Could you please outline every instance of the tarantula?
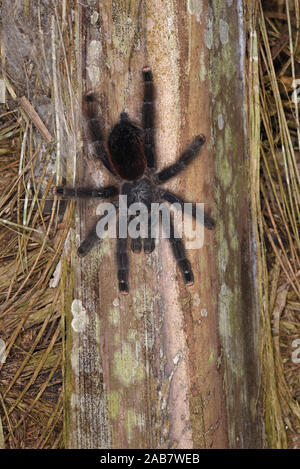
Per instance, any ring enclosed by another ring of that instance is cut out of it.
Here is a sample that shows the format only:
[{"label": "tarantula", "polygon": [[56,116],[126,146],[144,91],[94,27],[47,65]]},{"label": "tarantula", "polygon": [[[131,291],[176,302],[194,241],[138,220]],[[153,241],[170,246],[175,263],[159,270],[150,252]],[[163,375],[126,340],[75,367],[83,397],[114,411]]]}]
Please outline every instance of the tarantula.
[{"label": "tarantula", "polygon": [[[127,113],[121,112],[120,120],[113,128],[108,139],[108,144],[106,148],[97,113],[97,100],[94,93],[90,93],[85,96],[86,113],[90,136],[96,147],[97,156],[108,170],[118,180],[118,186],[108,186],[100,188],[81,187],[69,188],[62,186],[58,186],[54,189],[54,193],[65,198],[86,198],[115,199],[119,194],[127,196],[128,206],[135,202],[142,202],[149,210],[152,203],[166,201],[172,204],[176,203],[183,207],[184,201],[169,191],[160,187],[163,183],[176,176],[188,166],[199,153],[205,141],[205,137],[201,134],[196,137],[181,156],[178,161],[158,172],[155,172],[156,163],[155,152],[154,125],[154,97],[155,92],[152,72],[150,68],[146,66],[142,70],[143,81],[144,85],[142,111],[142,128],[130,119]],[[170,220],[170,242],[173,253],[183,277],[185,284],[189,285],[193,284],[194,277],[190,262],[186,257],[185,249],[181,239],[175,237],[173,220]],[[127,247],[127,238],[122,238],[117,235],[117,260],[119,289],[122,294],[129,294],[129,284],[128,280],[129,266]],[[155,247],[155,241],[149,230],[145,237],[131,238],[131,250],[136,253],[140,253],[143,245],[144,253],[151,253]],[[96,223],[78,248],[78,256],[85,256],[99,239],[97,235]],[[204,226],[211,231],[215,225],[214,220],[204,211]],[[196,216],[195,204],[193,204],[192,216]]]}]

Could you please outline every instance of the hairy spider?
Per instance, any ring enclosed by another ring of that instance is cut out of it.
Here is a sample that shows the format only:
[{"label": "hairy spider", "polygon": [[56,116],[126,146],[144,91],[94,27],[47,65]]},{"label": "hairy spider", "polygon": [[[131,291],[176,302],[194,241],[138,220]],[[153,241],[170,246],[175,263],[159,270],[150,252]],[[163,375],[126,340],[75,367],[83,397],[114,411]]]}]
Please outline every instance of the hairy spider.
[{"label": "hairy spider", "polygon": [[[55,188],[54,193],[64,198],[99,198],[103,199],[116,198],[119,194],[127,196],[127,205],[141,201],[149,210],[153,202],[159,203],[165,201],[178,204],[183,207],[184,201],[169,191],[160,187],[163,183],[176,176],[188,166],[199,153],[205,141],[205,137],[201,134],[196,137],[177,161],[159,172],[155,172],[156,165],[154,133],[154,87],[152,71],[147,65],[142,71],[144,86],[142,110],[142,128],[133,122],[125,112],[121,113],[120,120],[113,128],[108,139],[108,144],[106,148],[98,117],[96,95],[92,93],[85,95],[85,104],[90,136],[96,148],[97,156],[108,170],[118,180],[118,186],[109,186],[98,188],[82,187],[68,188],[60,185]],[[185,250],[182,240],[174,236],[174,225],[171,219],[170,234],[169,239],[173,253],[186,285],[193,284],[194,277],[190,263],[186,256]],[[117,234],[117,258],[119,289],[121,293],[125,294],[129,292],[128,276],[129,272],[129,265],[127,247],[127,238],[122,238]],[[150,228],[146,237],[131,238],[131,250],[137,253],[141,252],[142,245],[145,253],[151,253],[155,247],[155,240],[151,237]],[[98,220],[79,247],[78,256],[85,256],[99,239],[96,230]],[[215,225],[214,220],[204,211],[204,226],[211,231]],[[192,216],[196,217],[196,207],[193,202]]]}]

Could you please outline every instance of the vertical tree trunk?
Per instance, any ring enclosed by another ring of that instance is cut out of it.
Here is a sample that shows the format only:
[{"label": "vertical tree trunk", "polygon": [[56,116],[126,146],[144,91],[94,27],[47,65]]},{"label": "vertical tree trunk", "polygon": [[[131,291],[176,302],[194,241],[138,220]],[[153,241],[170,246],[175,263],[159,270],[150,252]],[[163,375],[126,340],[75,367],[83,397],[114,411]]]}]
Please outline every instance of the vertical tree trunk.
[{"label": "vertical tree trunk", "polygon": [[[67,330],[65,384],[65,444],[73,448],[194,448],[261,447],[262,439],[256,406],[258,395],[258,362],[256,348],[257,309],[249,211],[247,142],[246,138],[244,70],[245,39],[242,1],[230,2],[151,0],[114,0],[110,2],[96,2],[89,9],[76,5],[83,42],[78,40],[76,54],[82,57],[83,91],[94,90],[99,94],[102,114],[108,132],[124,109],[139,122],[141,118],[141,69],[146,64],[152,67],[156,88],[156,138],[159,169],[172,162],[197,134],[202,133],[208,138],[202,154],[183,174],[167,186],[189,201],[203,202],[217,221],[216,231],[206,232],[203,249],[187,251],[194,270],[195,284],[185,288],[166,239],[161,241],[151,256],[130,254],[130,294],[124,298],[118,291],[114,240],[106,241],[81,261],[75,254],[79,236],[83,237],[92,223],[96,207],[87,203],[76,205],[76,234],[71,261],[65,260],[64,280],[66,324]],[[89,318],[83,327],[74,327],[71,305],[74,298],[80,300]],[[104,169],[96,178],[102,183],[110,180]],[[78,180],[83,177],[80,163]]]}]

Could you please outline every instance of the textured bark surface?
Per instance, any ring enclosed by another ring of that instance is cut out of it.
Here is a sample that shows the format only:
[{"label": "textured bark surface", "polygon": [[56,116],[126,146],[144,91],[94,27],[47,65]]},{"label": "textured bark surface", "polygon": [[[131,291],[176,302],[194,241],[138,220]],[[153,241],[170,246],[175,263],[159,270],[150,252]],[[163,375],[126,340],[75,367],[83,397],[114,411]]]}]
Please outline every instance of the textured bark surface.
[{"label": "textured bark surface", "polygon": [[[137,121],[141,120],[142,67],[147,64],[152,67],[156,88],[156,134],[158,167],[162,168],[174,160],[198,133],[206,134],[207,142],[200,156],[185,173],[168,184],[169,188],[187,200],[203,202],[217,221],[216,232],[206,232],[203,249],[187,251],[196,276],[194,285],[188,288],[184,286],[167,241],[162,239],[152,255],[130,253],[130,294],[126,297],[119,295],[115,257],[115,240],[106,241],[81,261],[75,253],[80,240],[92,224],[96,208],[92,203],[77,204],[76,228],[71,259],[65,262],[64,273],[65,309],[67,320],[66,356],[69,361],[65,371],[65,444],[71,448],[193,448],[260,447],[262,443],[257,413],[258,379],[256,348],[256,309],[248,202],[247,157],[244,108],[244,34],[241,2],[225,2],[153,0],[149,2],[133,0],[89,3],[91,8],[77,7],[79,30],[76,54],[82,58],[82,92],[93,90],[99,94],[102,114],[107,133],[124,109]],[[71,304],[74,298],[80,300],[87,315],[87,321],[77,329],[71,326]],[[112,180],[104,169],[85,174],[79,161],[77,178],[104,183]],[[73,282],[69,269],[75,273]]]}]

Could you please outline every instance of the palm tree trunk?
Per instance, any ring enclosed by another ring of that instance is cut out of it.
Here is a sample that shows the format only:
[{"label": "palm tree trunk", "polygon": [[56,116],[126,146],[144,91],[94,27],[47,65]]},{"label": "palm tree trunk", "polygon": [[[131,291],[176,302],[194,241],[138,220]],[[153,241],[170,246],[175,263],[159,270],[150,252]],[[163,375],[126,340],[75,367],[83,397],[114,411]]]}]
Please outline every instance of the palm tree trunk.
[{"label": "palm tree trunk", "polygon": [[[152,256],[130,254],[130,295],[119,296],[116,269],[114,240],[106,241],[79,262],[74,242],[72,260],[65,260],[64,280],[66,324],[65,415],[65,445],[71,448],[243,448],[263,446],[258,400],[259,372],[257,345],[258,313],[251,215],[249,209],[247,135],[245,104],[245,33],[242,1],[230,2],[151,0],[116,0],[94,4],[94,9],[75,5],[78,24],[77,63],[81,63],[83,88],[78,88],[78,97],[90,89],[98,93],[107,132],[124,109],[140,122],[142,93],[141,70],[144,65],[152,66],[156,88],[156,139],[159,169],[173,162],[195,136],[202,132],[206,137],[206,144],[199,158],[181,176],[174,179],[168,187],[187,200],[204,203],[217,221],[216,231],[206,232],[203,248],[187,251],[194,270],[195,280],[193,287],[185,288],[166,239],[161,239]],[[76,208],[76,234],[83,236],[92,223],[96,207],[83,203]],[[80,300],[89,317],[83,333],[72,326],[71,304],[74,298]],[[111,181],[104,169],[101,182]],[[83,168],[78,164],[78,178],[83,176]],[[74,273],[73,281],[67,274],[69,266]]]}]

